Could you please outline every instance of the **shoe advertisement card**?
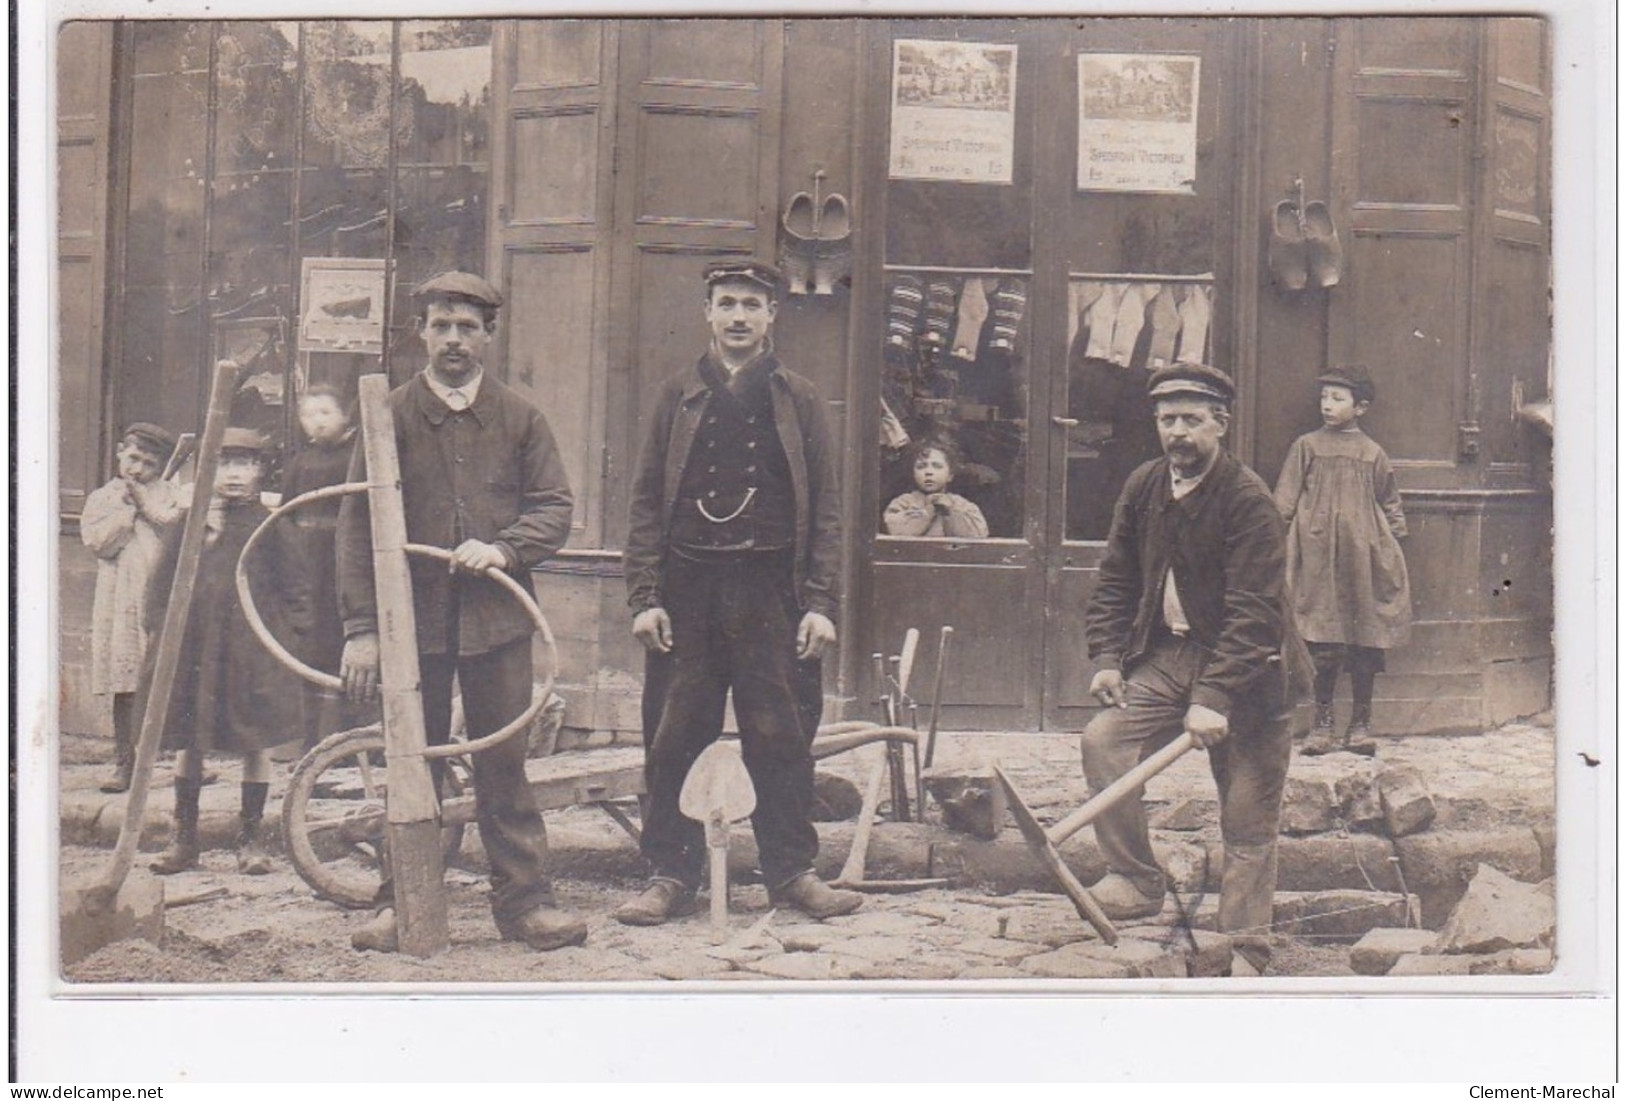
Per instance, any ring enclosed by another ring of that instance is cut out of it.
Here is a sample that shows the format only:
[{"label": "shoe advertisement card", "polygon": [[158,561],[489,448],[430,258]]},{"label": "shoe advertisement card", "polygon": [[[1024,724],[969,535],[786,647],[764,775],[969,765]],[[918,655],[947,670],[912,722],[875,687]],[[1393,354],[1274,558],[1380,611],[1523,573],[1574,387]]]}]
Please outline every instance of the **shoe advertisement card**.
[{"label": "shoe advertisement card", "polygon": [[978,183],[1009,184],[1013,180],[1014,114],[1017,46],[920,40],[897,40],[894,46],[889,174],[890,178]]},{"label": "shoe advertisement card", "polygon": [[1194,56],[1130,54],[1085,54],[1079,56],[1079,142],[1077,182],[1078,190],[1194,194],[1196,182],[1197,103],[1201,60]]},{"label": "shoe advertisement card", "polygon": [[303,303],[299,332],[299,350],[304,351],[342,351],[381,354],[383,340],[385,283],[385,266],[382,260],[359,258],[307,258],[302,265]]}]

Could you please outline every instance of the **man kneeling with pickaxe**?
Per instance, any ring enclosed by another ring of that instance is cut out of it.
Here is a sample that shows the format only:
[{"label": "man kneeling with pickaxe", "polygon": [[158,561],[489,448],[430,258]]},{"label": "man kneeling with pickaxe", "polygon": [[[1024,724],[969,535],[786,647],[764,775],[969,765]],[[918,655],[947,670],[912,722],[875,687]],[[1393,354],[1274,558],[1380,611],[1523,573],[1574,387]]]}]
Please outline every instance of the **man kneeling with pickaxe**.
[{"label": "man kneeling with pickaxe", "polygon": [[[1089,691],[1107,707],[1090,722],[1082,737],[1083,768],[1097,793],[1151,752],[1186,731],[1208,754],[1218,790],[1225,855],[1218,922],[1250,965],[1261,972],[1268,960],[1279,812],[1291,748],[1287,663],[1280,658],[1288,629],[1285,614],[1285,530],[1263,480],[1222,448],[1235,390],[1227,374],[1206,365],[1180,364],[1154,372],[1149,383],[1163,455],[1130,475],[1116,507],[1097,587],[1086,613],[1085,631],[1089,655],[1097,670]],[[1109,873],[1089,891],[1108,917],[1118,921],[1153,916],[1162,909],[1167,881],[1152,852],[1141,793],[1135,791],[1093,820]]]}]

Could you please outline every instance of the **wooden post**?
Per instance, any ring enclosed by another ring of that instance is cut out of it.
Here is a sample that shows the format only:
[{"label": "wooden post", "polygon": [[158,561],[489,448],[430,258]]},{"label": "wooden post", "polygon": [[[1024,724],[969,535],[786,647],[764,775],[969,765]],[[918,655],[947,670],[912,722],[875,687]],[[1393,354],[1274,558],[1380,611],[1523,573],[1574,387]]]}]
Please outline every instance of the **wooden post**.
[{"label": "wooden post", "polygon": [[386,832],[399,946],[406,953],[424,958],[445,950],[450,943],[438,805],[427,760],[423,755],[426,743],[412,587],[405,548],[407,540],[399,464],[386,376],[373,373],[360,376],[359,393],[369,501],[380,653],[380,678],[388,783],[386,798]]}]

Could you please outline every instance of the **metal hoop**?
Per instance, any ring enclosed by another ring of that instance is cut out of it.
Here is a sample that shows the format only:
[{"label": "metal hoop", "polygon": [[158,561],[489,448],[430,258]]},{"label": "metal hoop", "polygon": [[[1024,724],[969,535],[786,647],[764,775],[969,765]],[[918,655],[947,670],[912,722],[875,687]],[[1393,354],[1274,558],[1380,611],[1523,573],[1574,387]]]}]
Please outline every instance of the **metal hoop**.
[{"label": "metal hoop", "polygon": [[[266,626],[254,602],[247,575],[247,564],[260,539],[274,522],[294,510],[314,502],[368,491],[367,483],[353,482],[324,487],[300,495],[274,508],[245,543],[236,567],[235,580],[241,606],[251,631],[278,662],[308,682],[330,689],[343,689],[341,678],[306,664],[290,653]],[[556,643],[549,624],[531,593],[507,573],[491,566],[482,575],[503,587],[524,609],[541,635],[545,656],[546,673],[543,683],[534,690],[531,703],[520,715],[499,730],[475,740],[427,746],[421,755],[427,759],[469,755],[499,744],[528,725],[538,715],[553,691],[559,664]],[[441,547],[409,543],[402,548],[408,553],[450,563],[453,553]]]}]

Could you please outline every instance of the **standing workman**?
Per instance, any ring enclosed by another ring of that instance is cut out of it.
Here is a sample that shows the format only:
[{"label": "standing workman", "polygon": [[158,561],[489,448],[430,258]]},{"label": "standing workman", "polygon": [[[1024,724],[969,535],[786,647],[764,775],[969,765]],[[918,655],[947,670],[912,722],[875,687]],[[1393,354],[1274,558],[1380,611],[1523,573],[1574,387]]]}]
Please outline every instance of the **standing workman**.
[{"label": "standing workman", "polygon": [[[418,331],[429,356],[426,368],[390,394],[408,542],[451,549],[453,564],[413,557],[411,570],[425,727],[430,745],[449,740],[453,676],[458,680],[470,740],[491,734],[513,720],[531,703],[533,622],[507,592],[480,574],[495,566],[528,588],[531,567],[557,553],[568,537],[574,503],[554,437],[542,413],[484,367],[502,297],[487,281],[470,273],[452,272],[434,277],[415,289]],[[491,866],[493,916],[501,936],[542,951],[582,943],[586,924],[555,906],[549,874],[546,831],[525,774],[526,739],[520,734],[472,756],[478,829]],[[341,508],[337,538],[337,583],[345,636],[341,673],[347,695],[356,701],[372,698],[378,689],[379,641],[367,499],[351,495]],[[356,949],[398,950],[388,877],[379,894],[379,915],[351,938]],[[364,451],[358,447],[349,480],[364,480]]]},{"label": "standing workman", "polygon": [[812,870],[819,840],[811,820],[814,766],[810,748],[822,711],[821,655],[836,641],[839,499],[835,456],[821,398],[812,383],[779,364],[770,337],[781,279],[776,267],[754,260],[713,262],[704,269],[705,305],[712,343],[697,362],[666,382],[653,408],[633,490],[625,560],[634,635],[646,647],[645,722],[647,804],[641,847],[654,872],[648,887],[614,914],[626,925],[656,925],[693,909],[705,859],[704,827],[679,813],[679,793],[698,754],[721,735],[729,689],[742,740],[743,758],[758,796],[752,823],[771,900],[821,919],[851,912],[861,904],[861,895],[824,885]]},{"label": "standing workman", "polygon": [[[1290,710],[1294,704],[1286,679],[1285,527],[1263,480],[1222,448],[1235,389],[1226,373],[1203,364],[1181,364],[1155,371],[1148,383],[1163,455],[1132,472],[1117,502],[1098,584],[1085,616],[1088,653],[1097,670],[1089,690],[1104,706],[1082,734],[1082,760],[1090,786],[1097,793],[1184,730],[1208,753],[1219,796],[1224,858],[1218,922],[1249,966],[1261,973],[1268,960],[1279,812],[1291,748]],[[1090,891],[1108,916],[1120,921],[1155,916],[1162,908],[1168,882],[1151,849],[1141,790],[1095,819],[1096,837],[1110,870]]]}]

